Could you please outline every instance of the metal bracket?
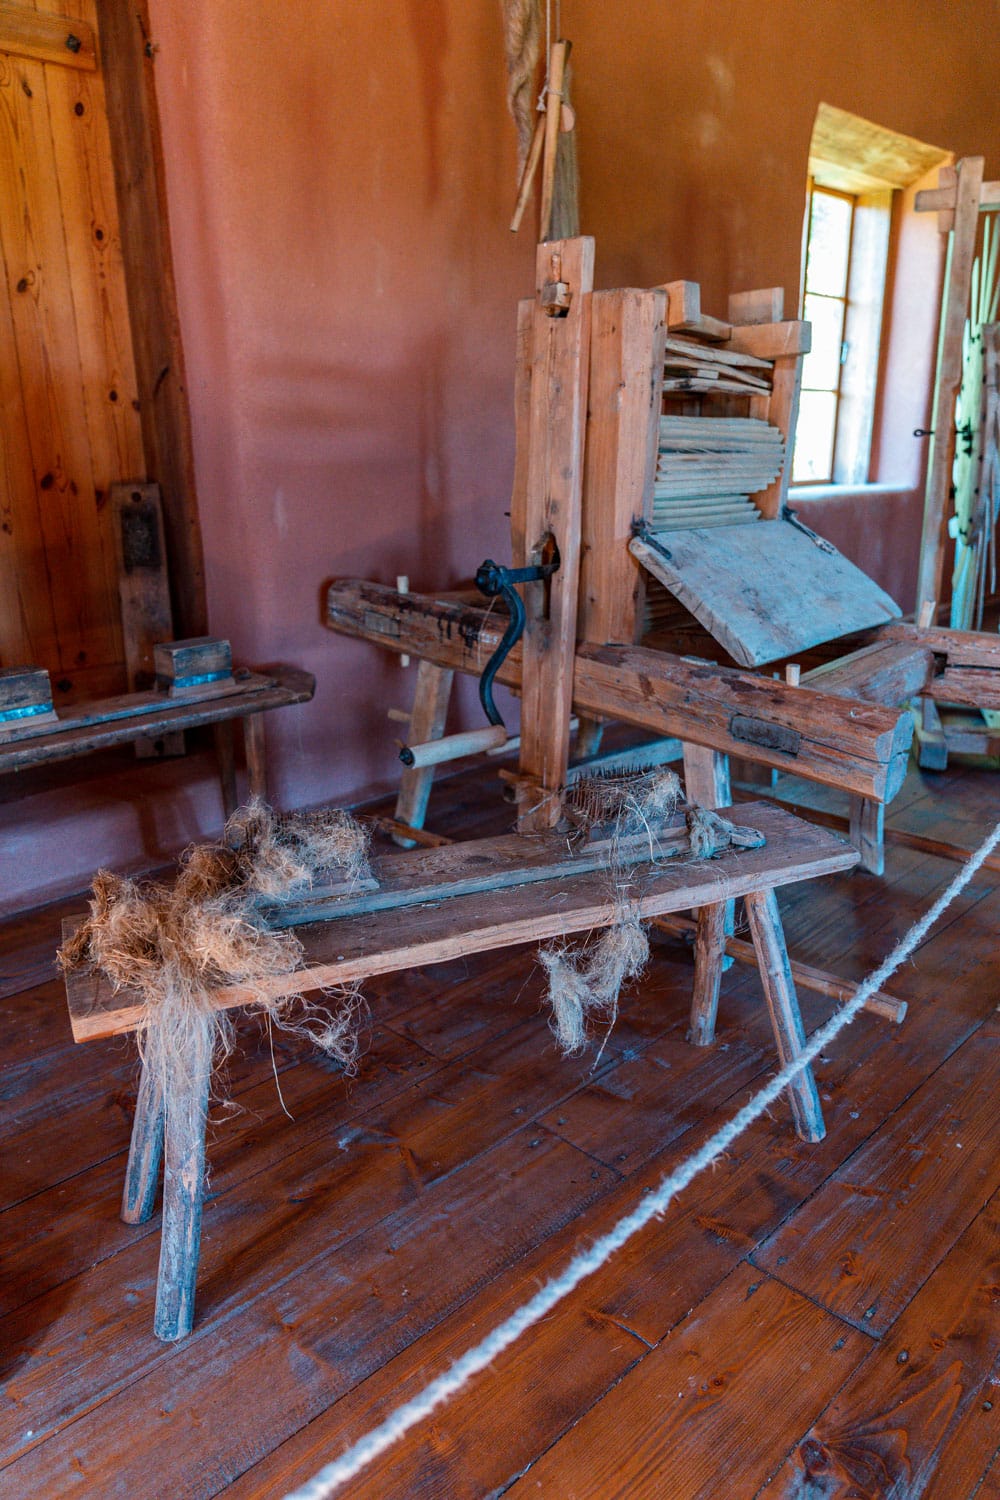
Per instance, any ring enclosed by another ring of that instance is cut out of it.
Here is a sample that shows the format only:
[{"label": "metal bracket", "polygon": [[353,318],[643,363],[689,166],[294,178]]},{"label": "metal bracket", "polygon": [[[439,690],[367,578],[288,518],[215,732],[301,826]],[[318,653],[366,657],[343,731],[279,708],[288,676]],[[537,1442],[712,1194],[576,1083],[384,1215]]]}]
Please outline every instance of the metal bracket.
[{"label": "metal bracket", "polygon": [[810,538],[821,551],[831,555],[837,555],[837,548],[826,539],[821,537],[803,522],[798,517],[789,505],[783,504],[781,514],[781,518]]},{"label": "metal bracket", "polygon": [[526,623],[525,606],[514,585],[548,580],[558,568],[560,561],[557,550],[554,560],[549,563],[516,569],[504,567],[489,559],[483,562],[477,571],[475,579],[476,586],[487,598],[502,597],[507,605],[510,615],[509,623],[499,644],[483,670],[479,682],[479,697],[488,720],[493,725],[503,726],[503,720],[493,698],[493,684],[499,669],[521,637]]}]

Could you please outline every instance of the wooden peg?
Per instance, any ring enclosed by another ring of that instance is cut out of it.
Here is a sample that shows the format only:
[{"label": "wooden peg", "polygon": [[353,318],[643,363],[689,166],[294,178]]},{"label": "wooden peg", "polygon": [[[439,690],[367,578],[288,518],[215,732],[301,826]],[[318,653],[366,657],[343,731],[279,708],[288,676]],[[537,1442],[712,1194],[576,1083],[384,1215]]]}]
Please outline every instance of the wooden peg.
[{"label": "wooden peg", "polygon": [[[407,594],[410,590],[409,580],[408,575],[397,575],[396,583],[397,591],[402,594]],[[407,653],[400,654],[400,667],[407,668],[410,664],[410,657]]]}]

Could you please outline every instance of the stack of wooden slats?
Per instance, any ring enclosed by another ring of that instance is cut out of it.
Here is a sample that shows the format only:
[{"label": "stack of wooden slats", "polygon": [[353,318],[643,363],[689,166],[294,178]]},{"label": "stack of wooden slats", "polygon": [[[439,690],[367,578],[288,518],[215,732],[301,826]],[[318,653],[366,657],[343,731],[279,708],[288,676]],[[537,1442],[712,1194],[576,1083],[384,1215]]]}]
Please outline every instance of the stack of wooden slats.
[{"label": "stack of wooden slats", "polygon": [[652,522],[654,531],[735,524],[760,518],[749,497],[767,487],[779,472],[785,455],[781,430],[765,421],[748,418],[667,416],[660,418],[659,450],[652,506]]},{"label": "stack of wooden slats", "polygon": [[745,395],[755,393],[771,393],[773,366],[771,361],[742,352],[724,349],[692,339],[671,335],[665,339],[664,392],[668,394],[683,394],[688,392]]}]

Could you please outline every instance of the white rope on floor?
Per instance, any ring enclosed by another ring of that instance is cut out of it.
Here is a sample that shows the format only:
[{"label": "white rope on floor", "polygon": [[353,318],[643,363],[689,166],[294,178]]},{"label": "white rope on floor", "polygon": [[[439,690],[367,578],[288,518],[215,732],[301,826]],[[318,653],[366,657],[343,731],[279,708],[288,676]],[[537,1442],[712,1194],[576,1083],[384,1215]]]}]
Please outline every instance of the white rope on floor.
[{"label": "white rope on floor", "polygon": [[918,946],[937,919],[968,884],[1000,840],[999,822],[941,895],[877,969],[859,987],[854,996],[812,1035],[798,1058],[784,1067],[699,1149],[663,1179],[657,1189],[586,1250],[577,1254],[565,1270],[421,1391],[302,1486],[286,1495],[284,1500],[324,1500],[461,1389],[586,1278],[601,1267],[629,1238],[666,1210],[671,1200],[731,1145],[737,1137],[767,1110],[791,1081],[820,1055]]}]

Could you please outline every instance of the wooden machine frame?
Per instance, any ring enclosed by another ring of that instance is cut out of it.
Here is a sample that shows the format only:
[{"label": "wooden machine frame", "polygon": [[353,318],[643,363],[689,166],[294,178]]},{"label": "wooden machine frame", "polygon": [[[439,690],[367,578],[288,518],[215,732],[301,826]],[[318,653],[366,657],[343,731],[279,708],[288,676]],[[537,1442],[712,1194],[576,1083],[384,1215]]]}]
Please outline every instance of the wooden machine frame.
[{"label": "wooden machine frame", "polygon": [[[605,647],[577,644],[577,606],[592,295],[593,241],[581,239],[540,246],[530,320],[522,308],[522,345],[531,391],[521,393],[527,445],[518,447],[526,485],[518,517],[526,559],[539,559],[556,549],[560,565],[550,579],[526,585],[527,624],[522,644],[503,667],[504,679],[519,684],[525,711],[517,789],[520,833],[503,838],[374,857],[375,890],[314,892],[300,906],[271,913],[276,924],[302,926],[303,962],[296,972],[269,980],[267,994],[279,997],[511,944],[591,931],[614,923],[621,912],[599,844],[572,848],[556,825],[561,816],[574,699],[582,711],[638,719],[661,713],[655,685],[672,704],[667,718],[694,718],[707,745],[730,743],[714,680],[748,709],[788,717],[790,688],[763,678],[696,663],[679,691],[664,654],[628,646],[609,656]],[[773,806],[751,805],[745,813],[765,837],[763,847],[728,849],[711,862],[657,858],[647,833],[635,848],[629,895],[640,918],[697,910],[691,1041],[704,1046],[713,1040],[725,950],[725,914],[734,897],[744,899],[779,1059],[785,1065],[800,1054],[805,1039],[774,891],[782,885],[853,867],[858,854],[840,839]],[[155,1077],[142,1073],[122,1208],[126,1221],[139,1223],[153,1212],[161,1153],[164,1161],[164,1204],[155,1330],[162,1340],[182,1338],[192,1326],[202,1204],[209,1063],[205,1059],[160,1095]],[[855,733],[837,737],[828,697],[804,690],[797,697],[821,704],[827,728],[810,753],[818,761],[829,755],[855,787],[882,795],[898,774],[894,715],[860,704]],[[452,634],[449,608],[414,599],[412,628],[398,628],[408,595],[396,595],[393,612],[379,609],[377,591],[362,609],[365,628],[381,639],[380,622],[397,622],[393,642],[448,669],[479,653],[491,627],[478,620],[474,634]],[[157,1024],[137,994],[113,989],[98,973],[76,972],[66,982],[75,1037],[84,1040]],[[804,1068],[788,1089],[796,1130],[805,1141],[818,1141],[825,1130],[813,1073]],[[239,989],[219,988],[210,999],[219,1010],[254,1003]],[[664,854],[688,852],[683,826],[660,829]]]}]

